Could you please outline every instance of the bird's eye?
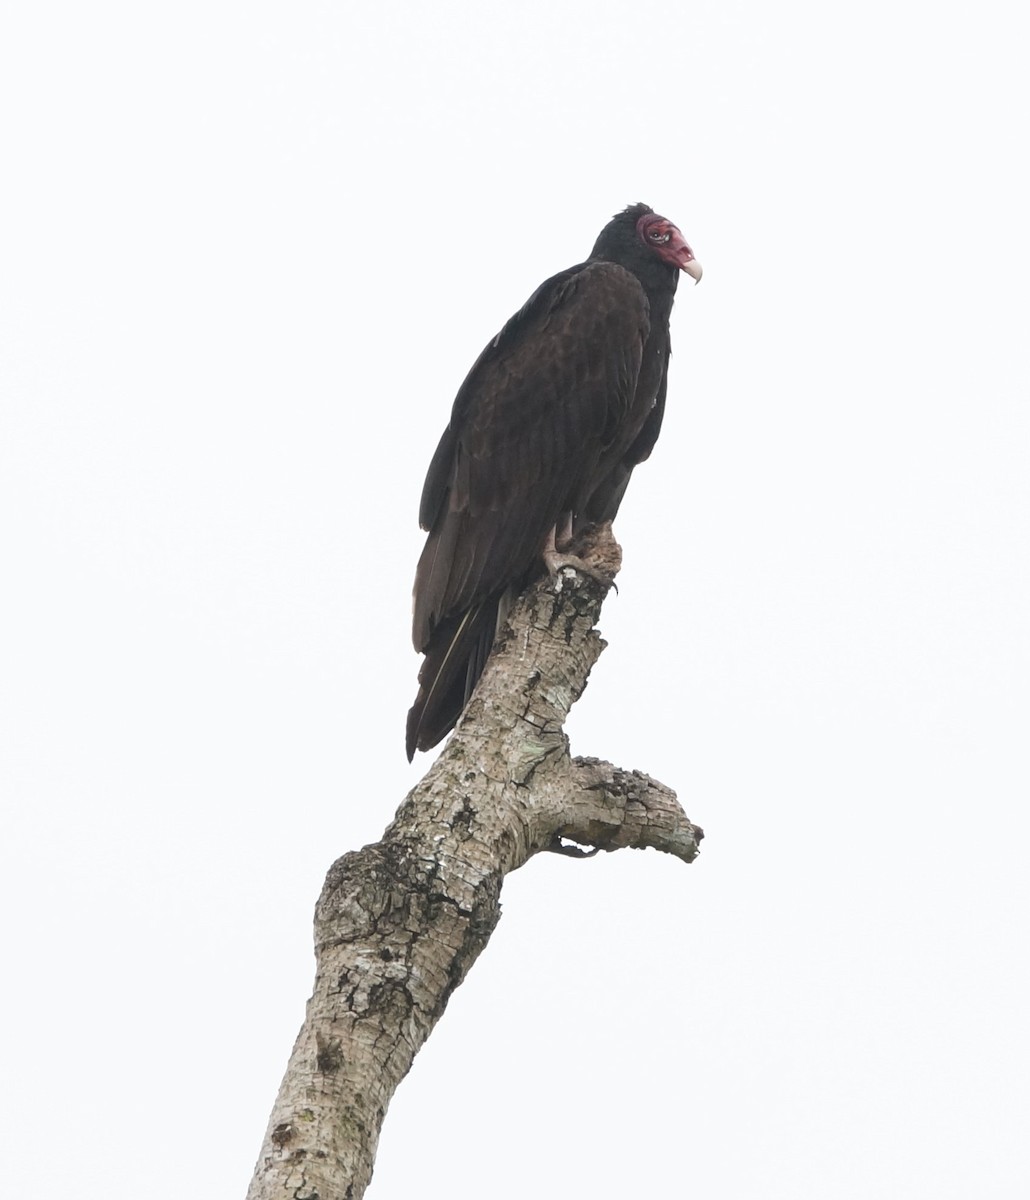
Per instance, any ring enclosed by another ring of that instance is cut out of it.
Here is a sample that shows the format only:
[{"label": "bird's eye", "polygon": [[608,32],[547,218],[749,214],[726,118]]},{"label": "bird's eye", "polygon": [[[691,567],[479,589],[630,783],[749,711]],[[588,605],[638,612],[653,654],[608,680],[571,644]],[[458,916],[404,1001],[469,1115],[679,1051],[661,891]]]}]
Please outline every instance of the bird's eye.
[{"label": "bird's eye", "polygon": [[670,233],[667,231],[663,232],[659,230],[652,230],[649,234],[650,239],[658,243],[667,243],[670,238]]}]

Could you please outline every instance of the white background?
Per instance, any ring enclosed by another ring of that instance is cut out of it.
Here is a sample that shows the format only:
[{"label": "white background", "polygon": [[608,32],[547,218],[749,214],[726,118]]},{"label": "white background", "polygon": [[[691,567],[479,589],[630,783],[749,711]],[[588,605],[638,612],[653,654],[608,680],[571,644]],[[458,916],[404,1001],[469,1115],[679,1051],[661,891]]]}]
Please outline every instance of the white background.
[{"label": "white background", "polygon": [[574,747],[667,781],[709,835],[693,867],[651,853],[534,861],[505,885],[503,922],[395,1098],[369,1196],[995,1199],[1030,1196],[1028,981],[1028,415],[1024,49],[999,5],[780,3],[205,3],[12,5],[0,41],[2,675],[3,1131],[5,1196],[167,1199],[242,1196],[311,984],[311,908],[333,857],[376,839],[429,760],[405,764],[402,727],[416,684],[408,621],[421,480],[457,387],[481,346],[544,277],[583,258],[610,213],[641,199],[678,222],[706,269],[703,284],[679,289],[667,423],[654,458],[636,474],[617,526],[627,564],[602,619],[610,645],[569,725]]}]

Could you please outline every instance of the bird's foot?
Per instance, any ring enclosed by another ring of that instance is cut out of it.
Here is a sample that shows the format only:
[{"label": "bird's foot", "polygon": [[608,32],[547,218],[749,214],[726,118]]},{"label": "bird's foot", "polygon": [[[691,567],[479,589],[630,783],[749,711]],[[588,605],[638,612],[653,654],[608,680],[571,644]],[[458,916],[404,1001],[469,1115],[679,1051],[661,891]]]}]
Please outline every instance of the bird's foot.
[{"label": "bird's foot", "polygon": [[600,583],[607,583],[600,574],[591,567],[580,556],[557,551],[545,551],[543,557],[544,562],[552,579],[556,583],[556,588],[560,587],[566,571],[577,572],[594,579]]},{"label": "bird's foot", "polygon": [[612,533],[611,522],[597,526],[592,526],[580,533],[575,539],[576,547],[581,553],[577,554],[571,553],[566,549],[559,550],[556,545],[556,531],[552,530],[542,552],[542,558],[557,590],[561,590],[564,580],[571,580],[573,571],[597,582],[606,590],[614,586],[614,579],[621,565],[621,550]]},{"label": "bird's foot", "polygon": [[560,591],[565,581],[571,577],[566,572],[575,572],[592,579],[607,590],[615,586],[614,576],[604,565],[591,563],[578,555],[555,551],[545,551],[542,558],[555,585],[555,590]]},{"label": "bird's foot", "polygon": [[622,566],[622,550],[614,535],[611,520],[602,523],[586,526],[577,533],[575,548],[592,569],[603,577],[614,580]]}]

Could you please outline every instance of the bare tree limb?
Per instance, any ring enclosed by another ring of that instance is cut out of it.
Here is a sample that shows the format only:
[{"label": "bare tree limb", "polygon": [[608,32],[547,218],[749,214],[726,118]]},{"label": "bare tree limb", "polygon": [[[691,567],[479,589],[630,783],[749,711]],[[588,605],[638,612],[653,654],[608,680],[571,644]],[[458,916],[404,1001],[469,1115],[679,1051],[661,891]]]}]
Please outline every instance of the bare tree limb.
[{"label": "bare tree limb", "polygon": [[[497,924],[502,880],[536,853],[552,850],[564,853],[650,847],[691,862],[704,833],[689,821],[670,789],[647,776],[590,758],[571,758],[562,725],[605,644],[594,628],[607,589],[603,582],[566,570],[556,583],[544,579],[521,597],[452,738],[422,781],[408,794],[380,842],[340,857],[329,870],[315,913],[316,973],[314,991],[274,1107],[247,1200],[358,1200],[370,1181],[381,1124],[392,1094]],[[602,580],[618,570],[618,546],[603,529],[579,551]]]}]

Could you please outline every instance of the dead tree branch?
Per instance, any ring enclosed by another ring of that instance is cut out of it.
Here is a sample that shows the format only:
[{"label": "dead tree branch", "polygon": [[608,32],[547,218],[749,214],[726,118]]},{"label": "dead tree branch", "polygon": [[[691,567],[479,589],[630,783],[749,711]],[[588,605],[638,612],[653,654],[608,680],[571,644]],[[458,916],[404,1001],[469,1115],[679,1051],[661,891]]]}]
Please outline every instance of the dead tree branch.
[{"label": "dead tree branch", "polygon": [[[422,781],[408,794],[380,842],[342,856],[330,869],[315,912],[316,983],[274,1107],[247,1200],[359,1200],[370,1181],[381,1124],[392,1094],[496,925],[502,879],[541,850],[567,853],[651,847],[691,863],[704,833],[689,821],[670,789],[639,772],[623,770],[595,759],[571,758],[563,725],[604,645],[595,627],[607,588],[592,578],[566,570],[557,584],[545,579],[524,593],[452,738]],[[619,549],[604,531],[579,551],[602,574],[615,575]]]}]

